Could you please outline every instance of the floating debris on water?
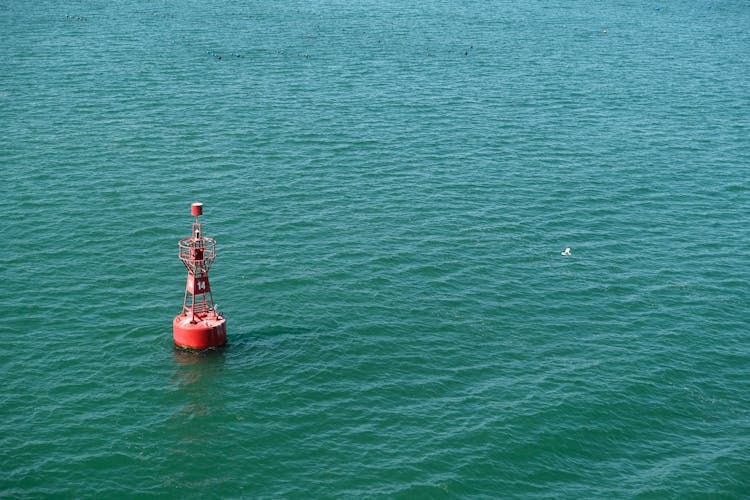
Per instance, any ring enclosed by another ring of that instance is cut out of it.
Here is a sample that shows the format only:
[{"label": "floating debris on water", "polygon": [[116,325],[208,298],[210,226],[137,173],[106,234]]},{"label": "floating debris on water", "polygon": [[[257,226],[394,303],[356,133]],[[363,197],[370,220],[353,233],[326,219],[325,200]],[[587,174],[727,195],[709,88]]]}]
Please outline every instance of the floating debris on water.
[{"label": "floating debris on water", "polygon": [[[223,57],[222,54],[210,50],[206,53],[218,60],[222,60]],[[228,56],[226,57],[237,58],[242,58],[244,57],[241,53],[230,52]]]}]

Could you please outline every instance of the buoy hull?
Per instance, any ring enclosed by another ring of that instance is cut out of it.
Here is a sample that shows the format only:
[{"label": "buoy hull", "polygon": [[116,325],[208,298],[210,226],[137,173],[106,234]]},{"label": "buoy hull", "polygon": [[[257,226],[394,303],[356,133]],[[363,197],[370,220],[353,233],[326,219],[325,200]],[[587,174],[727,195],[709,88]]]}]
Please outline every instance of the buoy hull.
[{"label": "buoy hull", "polygon": [[173,319],[173,331],[174,343],[179,347],[193,349],[203,349],[213,347],[217,347],[225,345],[227,340],[226,331],[226,319],[222,316],[212,316],[191,322],[191,317],[180,314]]}]

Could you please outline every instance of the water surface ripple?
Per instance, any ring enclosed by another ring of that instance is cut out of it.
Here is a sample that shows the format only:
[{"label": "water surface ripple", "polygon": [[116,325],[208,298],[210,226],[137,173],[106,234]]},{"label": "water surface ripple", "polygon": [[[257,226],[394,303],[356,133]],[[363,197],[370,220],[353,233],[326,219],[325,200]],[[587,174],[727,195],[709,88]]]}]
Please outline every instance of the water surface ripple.
[{"label": "water surface ripple", "polygon": [[[750,10],[733,0],[665,3],[376,1],[161,1],[148,3],[68,1],[0,4],[4,49],[0,55],[0,158],[6,186],[0,372],[6,385],[0,396],[0,496],[7,497],[383,497],[742,497],[750,493],[750,350],[748,346],[750,86]],[[189,232],[189,202],[205,202],[205,230],[219,245],[211,285],[228,319],[230,346],[220,353],[195,355],[172,350],[170,323],[180,307],[185,277],[175,243]]]}]

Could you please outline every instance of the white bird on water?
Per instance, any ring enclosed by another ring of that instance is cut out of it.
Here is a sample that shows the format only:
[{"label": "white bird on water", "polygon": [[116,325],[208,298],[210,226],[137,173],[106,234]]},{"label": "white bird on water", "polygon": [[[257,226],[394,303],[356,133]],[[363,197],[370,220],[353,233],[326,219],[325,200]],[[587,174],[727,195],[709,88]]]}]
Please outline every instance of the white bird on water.
[{"label": "white bird on water", "polygon": [[564,251],[560,255],[567,256],[571,255],[571,251],[570,247],[566,247]]}]

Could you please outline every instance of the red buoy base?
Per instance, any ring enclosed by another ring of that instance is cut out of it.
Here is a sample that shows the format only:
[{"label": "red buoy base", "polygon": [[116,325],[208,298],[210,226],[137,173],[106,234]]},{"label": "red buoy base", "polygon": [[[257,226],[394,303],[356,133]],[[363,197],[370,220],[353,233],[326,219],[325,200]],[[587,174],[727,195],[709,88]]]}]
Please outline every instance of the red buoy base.
[{"label": "red buoy base", "polygon": [[194,349],[203,349],[213,347],[217,347],[225,345],[227,340],[226,333],[226,319],[222,316],[211,314],[201,318],[196,316],[194,321],[190,316],[180,314],[173,319],[173,332],[174,342],[178,347]]}]

